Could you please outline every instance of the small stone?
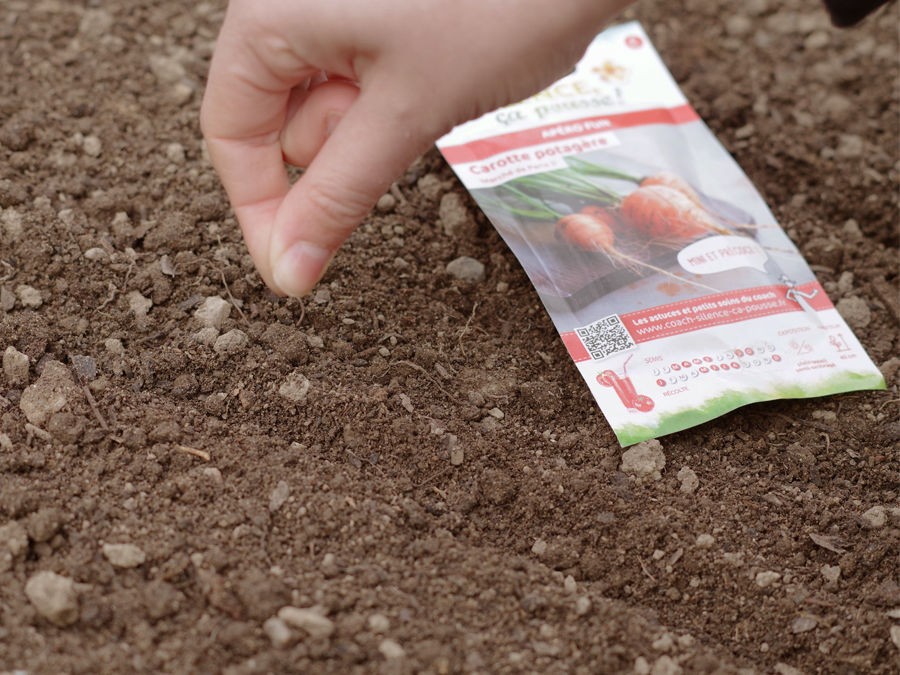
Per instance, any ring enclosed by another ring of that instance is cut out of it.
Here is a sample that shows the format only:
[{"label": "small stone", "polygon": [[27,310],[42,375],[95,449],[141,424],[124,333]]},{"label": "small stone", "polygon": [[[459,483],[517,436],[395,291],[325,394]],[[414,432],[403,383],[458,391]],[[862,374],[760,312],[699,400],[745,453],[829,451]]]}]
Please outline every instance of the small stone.
[{"label": "small stone", "polygon": [[231,304],[227,301],[218,296],[212,296],[206,298],[203,303],[194,313],[194,318],[202,325],[206,327],[211,327],[220,330],[225,320],[229,317],[231,310]]},{"label": "small stone", "polygon": [[650,665],[646,658],[642,656],[638,656],[635,660],[633,667],[634,675],[650,675],[651,669]]},{"label": "small stone", "polygon": [[454,447],[450,452],[450,462],[452,466],[459,466],[463,464],[464,460],[464,452],[463,448],[459,447]]},{"label": "small stone", "polygon": [[8,384],[14,386],[27,383],[29,371],[29,359],[27,355],[16,350],[13,346],[9,346],[5,351],[3,357],[3,370]]},{"label": "small stone", "polygon": [[477,230],[477,225],[471,217],[462,197],[456,192],[447,192],[441,199],[439,210],[439,217],[445,233],[449,236],[472,236]]},{"label": "small stone", "polygon": [[19,406],[30,424],[40,427],[45,423],[51,415],[65,408],[74,397],[78,395],[78,390],[67,367],[59,361],[52,360],[45,362],[44,369],[36,382],[25,389],[19,401]]},{"label": "small stone", "polygon": [[467,256],[463,256],[453,260],[446,265],[446,270],[450,275],[459,280],[474,283],[483,281],[485,277],[485,266],[479,261]]},{"label": "small stone", "polygon": [[576,615],[580,616],[584,616],[589,613],[592,607],[592,603],[589,597],[585,596],[579,596],[575,602],[575,611]]},{"label": "small stone", "polygon": [[114,338],[109,338],[104,341],[104,347],[109,354],[121,357],[125,355],[125,349],[121,340]]},{"label": "small stone", "polygon": [[396,199],[393,194],[385,193],[378,200],[376,204],[376,209],[383,214],[391,211],[396,207]]},{"label": "small stone", "polygon": [[839,565],[829,565],[825,564],[820,570],[822,577],[830,584],[835,584],[839,579],[842,570]]},{"label": "small stone", "polygon": [[16,300],[15,294],[5,286],[0,286],[0,308],[5,312],[9,312],[14,308]]},{"label": "small stone", "polygon": [[683,671],[680,665],[671,657],[667,655],[663,655],[655,661],[651,670],[651,675],[680,675]]},{"label": "small stone", "polygon": [[287,500],[290,494],[290,486],[284,480],[278,482],[278,483],[271,493],[268,507],[270,512],[277,512]]},{"label": "small stone", "polygon": [[75,354],[70,356],[70,361],[77,375],[84,380],[89,381],[95,379],[97,375],[97,367],[96,362],[92,357],[85,355],[79,355]]},{"label": "small stone", "polygon": [[105,543],[102,548],[103,554],[113,566],[121,568],[132,568],[137,567],[144,563],[146,559],[146,555],[142,549],[135,545],[131,544],[115,544]]},{"label": "small stone", "polygon": [[404,658],[406,654],[404,649],[395,641],[389,638],[381,641],[378,648],[379,650],[386,659],[391,660]]},{"label": "small stone", "polygon": [[89,38],[96,39],[101,37],[111,29],[113,24],[113,18],[111,14],[105,10],[101,9],[88,9],[85,10],[79,23],[79,33],[84,36]]},{"label": "small stone", "polygon": [[856,329],[864,328],[869,325],[871,318],[871,311],[865,300],[856,296],[840,298],[835,307],[850,327]]},{"label": "small stone", "polygon": [[94,135],[88,135],[83,139],[82,148],[85,154],[92,157],[98,157],[102,152],[102,143],[98,137]]},{"label": "small stone", "polygon": [[707,533],[704,533],[697,536],[695,544],[700,548],[707,549],[711,548],[715,543],[715,538],[711,535]]},{"label": "small stone", "polygon": [[390,629],[390,621],[386,616],[380,613],[374,613],[368,617],[368,625],[370,630],[375,633],[384,634]]},{"label": "small stone", "polygon": [[25,307],[36,309],[42,305],[43,299],[40,291],[29,285],[23,285],[18,286],[15,290],[16,295],[20,303]]},{"label": "small stone", "polygon": [[79,612],[77,595],[74,581],[68,578],[49,571],[41,571],[31,576],[25,586],[25,593],[29,600],[38,612],[52,623],[60,627],[65,627],[71,625],[77,621]]},{"label": "small stone", "polygon": [[134,314],[136,323],[140,326],[146,324],[148,312],[152,308],[153,304],[152,300],[143,296],[138,290],[132,290],[127,296],[128,303],[130,311]]},{"label": "small stone", "polygon": [[161,84],[174,84],[186,77],[186,70],[182,64],[175,58],[168,56],[155,54],[150,56],[149,61],[150,70]]},{"label": "small stone", "polygon": [[432,173],[428,173],[417,181],[417,190],[427,201],[434,202],[439,198],[444,189],[442,182],[438,176]]},{"label": "small stone", "polygon": [[194,92],[194,88],[189,84],[185,82],[177,82],[170,90],[169,94],[173,103],[180,106],[185,104],[192,99]]},{"label": "small stone", "polygon": [[277,617],[269,617],[263,624],[263,631],[269,639],[273,647],[277,649],[283,649],[289,647],[296,641],[296,637],[285,622],[281,619]]},{"label": "small stone", "polygon": [[13,558],[17,558],[25,553],[28,547],[28,536],[26,531],[22,524],[14,520],[0,527],[0,550],[4,547],[10,552]]},{"label": "small stone", "polygon": [[661,472],[667,462],[660,442],[654,439],[634,445],[623,453],[620,466],[622,472],[632,476],[639,481],[649,478],[655,481],[661,480]]},{"label": "small stone", "polygon": [[310,382],[306,376],[295,370],[287,376],[280,386],[278,392],[281,397],[292,403],[300,403],[306,400],[310,387]]},{"label": "small stone", "polygon": [[864,513],[862,514],[861,519],[863,526],[868,529],[879,529],[885,526],[887,519],[887,513],[885,507],[880,505],[876,505],[869,509]]},{"label": "small stone", "polygon": [[218,468],[214,467],[206,467],[202,470],[202,474],[208,479],[212,481],[217,484],[221,484],[223,481],[222,473]]},{"label": "small stone", "polygon": [[548,546],[547,542],[542,539],[537,539],[534,543],[531,549],[532,553],[537,556],[540,557],[546,553]]},{"label": "small stone", "polygon": [[753,23],[748,17],[738,14],[736,14],[729,17],[725,22],[725,29],[727,34],[732,37],[742,37],[748,35],[753,29]]},{"label": "small stone", "polygon": [[572,575],[567,575],[564,580],[563,584],[565,592],[572,594],[576,592],[577,588],[577,583]]},{"label": "small stone", "polygon": [[106,260],[109,257],[105,249],[101,247],[93,247],[85,250],[84,255],[85,259],[95,262]]},{"label": "small stone", "polygon": [[667,652],[673,648],[675,644],[673,636],[668,633],[664,633],[651,644],[654,650]]},{"label": "small stone", "polygon": [[864,140],[861,136],[853,134],[841,134],[839,138],[839,142],[834,151],[835,156],[842,159],[856,159],[862,157],[865,151],[865,145]]},{"label": "small stone", "polygon": [[247,345],[249,341],[248,335],[239,329],[233,329],[219,336],[212,345],[215,352],[224,355],[231,355],[241,352]]},{"label": "small stone", "polygon": [[695,492],[699,485],[699,480],[694,470],[687,466],[683,466],[678,472],[677,477],[680,483],[680,491],[689,494]]},{"label": "small stone", "polygon": [[60,529],[63,523],[64,518],[63,514],[59,509],[52,507],[43,507],[29,516],[25,524],[28,535],[32,541],[39,543],[48,541],[54,537]]},{"label": "small stone", "polygon": [[830,37],[828,33],[824,31],[815,31],[808,36],[804,41],[804,48],[809,51],[812,51],[824,48],[830,43]]},{"label": "small stone", "polygon": [[212,347],[219,336],[219,330],[211,326],[206,326],[191,335],[191,339],[200,344]]},{"label": "small stone", "polygon": [[774,671],[779,675],[804,675],[803,671],[800,670],[783,662],[778,662],[774,667]]},{"label": "small stone", "polygon": [[285,606],[279,610],[277,617],[289,625],[304,631],[313,638],[327,638],[331,636],[334,631],[335,627],[333,622],[319,612],[312,609],[303,609],[290,606]]},{"label": "small stone", "polygon": [[798,617],[792,622],[791,627],[792,633],[797,634],[808,632],[817,627],[818,621],[816,617],[804,614]]},{"label": "small stone", "polygon": [[892,625],[889,632],[891,640],[896,647],[900,650],[900,625]]},{"label": "small stone", "polygon": [[174,142],[167,145],[165,151],[166,156],[169,161],[175,164],[184,164],[186,157],[184,148],[180,143]]},{"label": "small stone", "polygon": [[765,588],[773,584],[781,579],[782,574],[772,571],[763,571],[756,574],[755,581],[758,587]]}]

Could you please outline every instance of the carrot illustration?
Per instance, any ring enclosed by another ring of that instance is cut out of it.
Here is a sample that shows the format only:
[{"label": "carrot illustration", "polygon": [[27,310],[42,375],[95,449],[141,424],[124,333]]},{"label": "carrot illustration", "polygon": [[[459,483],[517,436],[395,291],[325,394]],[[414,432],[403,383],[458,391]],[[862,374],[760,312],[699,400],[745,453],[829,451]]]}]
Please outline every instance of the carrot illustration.
[{"label": "carrot illustration", "polygon": [[633,191],[622,200],[620,207],[621,214],[626,223],[652,238],[661,241],[669,239],[688,240],[711,233],[722,234],[731,234],[730,230],[718,224],[708,211],[694,202],[685,194],[675,189],[661,185],[649,185]]},{"label": "carrot illustration", "polygon": [[699,195],[687,181],[677,174],[670,172],[661,172],[642,179],[639,185],[640,187],[657,186],[661,186],[670,188],[682,193],[690,199],[696,205],[706,210],[706,207]]},{"label": "carrot illustration", "polygon": [[611,260],[633,271],[648,269],[660,274],[716,293],[717,289],[680,277],[670,272],[617,249],[614,228],[616,220],[614,215],[599,207],[585,207],[582,212],[563,216],[556,222],[556,233],[558,238],[586,251],[604,254]]}]

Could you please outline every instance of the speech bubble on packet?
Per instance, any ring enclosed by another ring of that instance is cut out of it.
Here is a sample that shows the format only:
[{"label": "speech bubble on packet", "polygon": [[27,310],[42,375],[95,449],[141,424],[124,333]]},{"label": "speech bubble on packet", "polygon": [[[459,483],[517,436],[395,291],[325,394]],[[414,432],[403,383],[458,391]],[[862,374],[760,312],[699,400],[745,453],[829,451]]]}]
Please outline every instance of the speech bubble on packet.
[{"label": "speech bubble on packet", "polygon": [[768,257],[764,249],[754,240],[748,237],[728,235],[722,235],[705,238],[688,246],[680,251],[677,256],[678,262],[683,269],[693,274],[704,275],[722,272],[745,267],[749,267],[764,273]]}]

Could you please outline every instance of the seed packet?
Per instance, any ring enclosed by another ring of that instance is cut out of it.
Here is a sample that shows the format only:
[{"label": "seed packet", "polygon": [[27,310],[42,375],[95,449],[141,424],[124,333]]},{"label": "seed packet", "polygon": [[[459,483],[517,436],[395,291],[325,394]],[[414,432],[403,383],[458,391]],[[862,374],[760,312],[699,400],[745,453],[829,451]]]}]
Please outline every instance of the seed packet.
[{"label": "seed packet", "polygon": [[622,446],[692,427],[746,404],[773,399],[811,397],[856,390],[885,388],[885,381],[751,183],[686,100],[637,22],[611,27],[595,39],[574,71],[537,95],[457,127],[438,142],[438,148],[523,265],[571,355]]}]

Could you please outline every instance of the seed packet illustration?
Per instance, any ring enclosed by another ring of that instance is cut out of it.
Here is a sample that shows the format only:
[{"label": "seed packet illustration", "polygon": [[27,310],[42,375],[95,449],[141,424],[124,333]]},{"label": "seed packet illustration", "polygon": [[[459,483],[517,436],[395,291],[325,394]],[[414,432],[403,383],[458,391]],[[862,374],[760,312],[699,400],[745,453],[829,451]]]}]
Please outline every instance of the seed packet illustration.
[{"label": "seed packet illustration", "polygon": [[782,398],[805,398],[856,390],[885,388],[885,381],[749,180],[688,103],[639,24],[633,21],[603,31],[592,43],[574,71],[535,96],[459,126],[437,142],[440,151],[519,260],[536,289],[569,352],[621,444],[627,445],[691,427],[749,403]]}]

